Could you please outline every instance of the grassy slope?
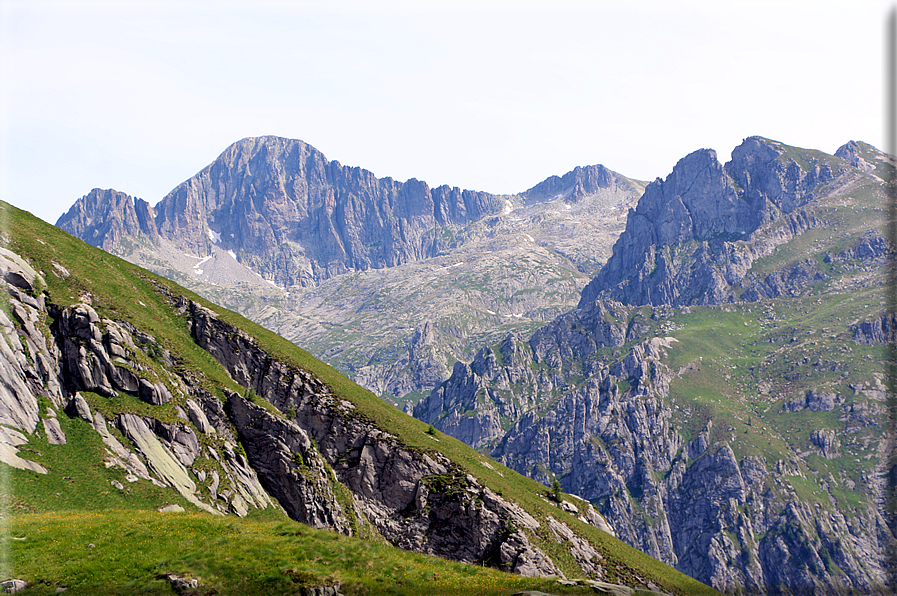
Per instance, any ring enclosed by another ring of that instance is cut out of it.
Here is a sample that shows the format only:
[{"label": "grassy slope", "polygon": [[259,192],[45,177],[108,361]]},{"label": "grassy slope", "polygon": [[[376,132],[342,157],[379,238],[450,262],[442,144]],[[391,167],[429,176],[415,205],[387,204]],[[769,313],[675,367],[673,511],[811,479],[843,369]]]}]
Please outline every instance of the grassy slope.
[{"label": "grassy slope", "polygon": [[[0,228],[6,231],[5,245],[25,257],[43,274],[51,300],[59,305],[73,303],[88,292],[100,317],[127,321],[160,340],[162,347],[176,353],[213,393],[221,395],[221,387],[241,390],[206,352],[197,347],[187,332],[185,319],[163,300],[153,284],[170,288],[212,308],[226,321],[256,336],[260,345],[276,357],[306,369],[327,383],[338,395],[355,403],[357,410],[416,450],[442,452],[504,497],[516,501],[543,522],[548,515],[558,517],[596,545],[603,554],[612,580],[633,585],[635,575],[683,595],[715,592],[600,531],[563,513],[542,497],[545,487],[490,460],[446,435],[428,436],[426,425],[398,411],[289,342],[235,314],[208,303],[171,282],[88,245],[14,207],[0,203]],[[62,528],[83,528],[86,533],[92,525],[120,526],[124,515],[180,500],[174,492],[134,486],[122,491],[107,489],[118,473],[102,467],[100,442],[79,420],[63,420],[65,432],[73,439],[67,446],[50,446],[38,436],[24,447],[28,456],[50,468],[50,476],[37,476],[10,470],[12,484],[3,490],[4,504],[11,507],[8,525],[30,533],[49,520],[57,519],[56,540],[63,538]],[[28,558],[28,541],[10,543],[14,572],[37,574],[53,570]],[[549,537],[547,529],[533,538],[569,575],[579,576],[572,559]],[[256,531],[273,558],[290,556],[277,548],[276,525],[259,524]],[[48,561],[70,556],[72,543],[45,541]],[[104,403],[95,395],[92,403],[117,412],[143,406],[136,400]],[[124,533],[114,539],[123,541],[102,565],[115,568],[115,553],[128,548],[143,553]],[[215,526],[242,523],[197,515],[186,518],[209,526],[208,533],[217,534]],[[157,541],[181,556],[187,555],[176,545],[177,523]],[[520,580],[514,576],[494,575],[507,581],[493,593],[511,593]],[[175,400],[153,411],[160,419],[172,416]],[[349,581],[358,570],[348,565],[332,571]],[[393,549],[386,549],[396,561],[393,566],[407,565],[402,557],[416,557]],[[239,589],[222,570],[220,577],[228,592]],[[186,565],[186,571],[202,575],[203,565]],[[54,260],[72,273],[67,278],[58,273]],[[138,581],[147,582],[151,572],[146,570]],[[170,559],[171,555],[151,563],[157,566]],[[51,513],[60,511],[70,512],[55,519]],[[209,561],[232,556],[212,554]],[[434,569],[453,564],[432,562]],[[53,569],[59,574],[69,573],[61,566]],[[202,545],[202,549],[217,548],[216,543]],[[250,557],[255,565],[265,557]],[[324,573],[331,567],[317,567]],[[263,516],[277,517],[270,511]],[[59,477],[64,469],[67,479]]]},{"label": "grassy slope", "polygon": [[129,594],[133,593],[172,594],[172,589],[161,576],[168,573],[201,579],[198,594],[297,594],[302,584],[331,585],[338,581],[344,584],[342,591],[348,594],[508,594],[528,588],[567,594],[589,594],[582,588],[567,588],[547,579],[525,578],[491,569],[452,562],[311,528],[294,522],[215,517],[200,513],[161,514],[151,511],[125,510],[109,512],[67,511],[13,517],[8,524],[15,576],[28,578],[35,584],[30,593],[54,593],[57,587],[72,587],[68,593]]},{"label": "grassy slope", "polygon": [[[818,503],[825,511],[833,508],[832,497],[840,511],[849,517],[872,504],[864,487],[879,461],[878,445],[884,429],[878,424],[848,430],[841,408],[871,401],[856,389],[875,387],[877,379],[887,384],[888,350],[885,346],[867,346],[854,343],[849,325],[885,312],[888,299],[885,270],[868,271],[824,262],[823,257],[852,246],[866,231],[876,229],[887,236],[886,199],[879,184],[868,179],[814,206],[813,214],[828,225],[809,230],[755,264],[750,272],[758,277],[809,258],[815,261],[827,277],[801,296],[707,308],[698,307],[676,313],[663,323],[662,332],[680,340],[669,352],[669,363],[674,371],[690,366],[671,386],[678,426],[687,441],[710,418],[714,423],[712,439],[729,442],[739,459],[748,455],[760,456],[773,469],[779,459],[791,458],[802,475],[788,476],[798,495],[804,501]],[[815,411],[784,412],[783,403],[802,396],[809,390],[836,393],[845,400],[830,412]],[[809,438],[815,429],[833,429],[841,443],[842,457],[827,460],[815,454]],[[813,155],[838,167],[836,157]]]}]

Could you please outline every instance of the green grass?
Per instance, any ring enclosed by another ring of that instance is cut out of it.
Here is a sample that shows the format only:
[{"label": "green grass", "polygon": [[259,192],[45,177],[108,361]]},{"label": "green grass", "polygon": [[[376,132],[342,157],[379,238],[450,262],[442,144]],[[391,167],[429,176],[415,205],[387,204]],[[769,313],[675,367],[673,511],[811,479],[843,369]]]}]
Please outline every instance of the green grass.
[{"label": "green grass", "polygon": [[559,594],[590,594],[592,589],[561,586],[551,579],[527,578],[487,568],[453,562],[311,528],[291,521],[266,521],[228,517],[220,518],[198,513],[163,514],[149,511],[60,511],[28,515],[17,515],[4,521],[8,535],[6,576],[24,578],[34,586],[26,594],[53,594],[58,587],[69,587],[68,594],[174,594],[163,575],[169,573],[201,580],[197,594],[243,595],[272,594],[297,594],[302,586],[343,584],[342,592],[348,596],[367,594],[424,595],[428,594],[501,595],[523,590],[538,590]]}]

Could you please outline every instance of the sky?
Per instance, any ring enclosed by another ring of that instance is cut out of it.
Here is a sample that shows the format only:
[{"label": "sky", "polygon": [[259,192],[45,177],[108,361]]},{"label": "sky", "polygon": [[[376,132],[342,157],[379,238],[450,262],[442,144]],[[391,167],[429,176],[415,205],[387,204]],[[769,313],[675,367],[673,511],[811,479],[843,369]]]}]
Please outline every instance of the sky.
[{"label": "sky", "polygon": [[885,26],[894,2],[871,0],[855,3],[814,0],[655,1],[339,0],[289,2],[0,0],[0,197],[52,223],[91,188],[112,188],[154,203],[210,163],[232,143],[247,136],[274,135],[304,140],[332,159],[402,181],[410,178],[500,194],[522,192],[551,175],[561,175],[578,165],[601,164],[633,179],[665,178],[679,159],[698,148],[715,148],[722,162],[746,136],[762,135],[788,144],[832,153],[848,140],[863,140],[885,150]]}]

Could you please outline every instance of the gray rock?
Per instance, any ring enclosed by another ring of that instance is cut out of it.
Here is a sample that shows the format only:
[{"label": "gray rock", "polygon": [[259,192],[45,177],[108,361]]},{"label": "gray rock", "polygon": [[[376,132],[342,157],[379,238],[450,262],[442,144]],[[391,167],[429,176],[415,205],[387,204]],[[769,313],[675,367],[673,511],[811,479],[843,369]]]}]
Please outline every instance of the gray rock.
[{"label": "gray rock", "polygon": [[75,393],[69,404],[69,411],[88,423],[93,424],[94,420],[89,406],[83,396],[79,393]]},{"label": "gray rock", "polygon": [[812,390],[806,393],[806,407],[813,411],[832,411],[839,402],[838,397],[836,394],[828,392],[817,392]]},{"label": "gray rock", "polygon": [[342,533],[350,533],[350,522],[335,494],[328,477],[329,467],[313,444],[307,433],[295,423],[281,419],[231,392],[227,404],[228,412],[238,431],[253,467],[258,473],[263,484],[280,503],[292,518],[315,527],[332,529]]},{"label": "gray rock", "polygon": [[55,418],[46,418],[42,420],[48,442],[53,445],[63,445],[67,443],[65,435],[60,425],[59,421]]},{"label": "gray rock", "polygon": [[0,247],[0,277],[3,277],[5,281],[20,289],[27,291],[33,291],[35,283],[45,284],[40,275],[19,255],[4,247]]},{"label": "gray rock", "polygon": [[216,434],[216,430],[209,420],[205,413],[196,401],[188,399],[185,403],[189,420],[193,423],[200,432],[204,434]]},{"label": "gray rock", "polygon": [[170,451],[160,442],[158,437],[152,432],[144,419],[133,414],[122,414],[117,417],[117,425],[126,437],[134,443],[137,448],[145,458],[148,466],[161,480],[173,488],[186,499],[198,507],[212,513],[218,513],[207,504],[198,499],[195,494],[196,487],[188,472]]},{"label": "gray rock", "polygon": [[434,256],[442,244],[432,231],[436,227],[463,224],[500,211],[504,201],[495,195],[442,186],[431,190],[426,183],[413,179],[400,183],[389,178],[379,180],[370,172],[329,161],[318,151],[301,141],[272,137],[247,138],[232,145],[211,165],[170,192],[155,208],[116,191],[96,189],[81,199],[57,221],[56,225],[96,246],[111,250],[123,236],[145,237],[151,242],[166,239],[192,254],[209,254],[215,245],[240,253],[241,262],[279,285],[308,285],[349,270],[366,270]]},{"label": "gray rock", "polygon": [[200,584],[199,582],[199,578],[189,578],[170,573],[164,576],[166,580],[170,583],[174,591],[179,594],[189,590],[194,590],[198,588]]},{"label": "gray rock", "polygon": [[0,338],[0,423],[23,430],[30,434],[36,429],[39,418],[39,410],[36,400],[27,380],[26,369],[27,363],[24,357],[24,352],[13,322],[0,310],[0,326],[2,326],[4,337]]},{"label": "gray rock", "polygon": [[11,594],[18,593],[24,590],[28,587],[28,583],[24,580],[18,579],[8,579],[0,582],[0,586],[6,593]]},{"label": "gray rock", "polygon": [[854,341],[860,344],[873,345],[886,345],[895,343],[897,340],[897,313],[885,313],[879,316],[868,319],[857,324],[851,325]]},{"label": "gray rock", "polygon": [[499,547],[499,555],[501,568],[527,577],[538,577],[548,575],[559,575],[558,570],[547,556],[529,543],[523,534],[516,532],[506,538]]},{"label": "gray rock", "polygon": [[154,405],[162,405],[171,399],[171,393],[163,382],[152,383],[146,379],[140,378],[139,385],[138,394],[141,400]]},{"label": "gray rock", "polygon": [[[282,411],[291,410],[291,420],[275,416],[238,395],[230,393],[226,410],[239,432],[251,464],[257,469],[267,489],[273,492],[291,515],[346,533],[349,529],[338,501],[330,497],[328,487],[318,480],[329,474],[327,469],[352,492],[358,522],[369,524],[395,546],[469,562],[480,562],[504,551],[505,563],[519,572],[559,575],[556,565],[521,533],[501,534],[509,522],[519,527],[538,528],[538,522],[516,505],[489,491],[471,476],[456,476],[451,463],[442,456],[432,457],[401,446],[396,439],[357,414],[352,404],[335,398],[327,387],[306,373],[273,360],[246,335],[222,323],[213,312],[191,302],[180,305],[191,313],[191,332],[196,342],[220,361],[231,374]],[[484,505],[474,509],[465,504],[479,497]],[[308,477],[297,478],[297,472],[303,468]]]},{"label": "gray rock", "polygon": [[835,431],[827,429],[816,429],[811,433],[810,442],[818,448],[822,456],[827,459],[835,459],[840,457],[840,441],[836,438]]},{"label": "gray rock", "polygon": [[303,586],[301,589],[302,596],[343,596],[340,591],[341,583],[330,586]]},{"label": "gray rock", "polygon": [[146,202],[139,199],[134,200],[130,196],[111,189],[105,190],[93,189],[90,193],[75,203],[71,209],[56,222],[58,226],[82,238],[90,244],[109,250],[124,236],[134,236],[145,235],[151,239],[158,236],[152,217],[152,209]]}]

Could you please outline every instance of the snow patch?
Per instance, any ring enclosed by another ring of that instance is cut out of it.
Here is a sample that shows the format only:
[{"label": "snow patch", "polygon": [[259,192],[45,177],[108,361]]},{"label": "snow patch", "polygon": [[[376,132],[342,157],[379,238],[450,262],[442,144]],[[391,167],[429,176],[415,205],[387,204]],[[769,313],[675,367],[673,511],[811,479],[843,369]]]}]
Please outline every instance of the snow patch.
[{"label": "snow patch", "polygon": [[227,253],[235,260],[236,260],[236,256],[234,251],[230,250],[228,250]]},{"label": "snow patch", "polygon": [[507,199],[505,199],[505,205],[503,210],[502,215],[506,215],[512,212],[513,210],[513,205],[511,201]]},{"label": "snow patch", "polygon": [[443,268],[446,269],[455,267],[459,266],[463,264],[463,262],[459,262],[452,265],[444,265]]},{"label": "snow patch", "polygon": [[524,233],[523,235],[531,242],[535,242],[533,237],[528,234]]},{"label": "snow patch", "polygon": [[220,242],[221,237],[220,233],[215,232],[211,228],[207,227],[207,235],[212,242],[216,244]]}]

